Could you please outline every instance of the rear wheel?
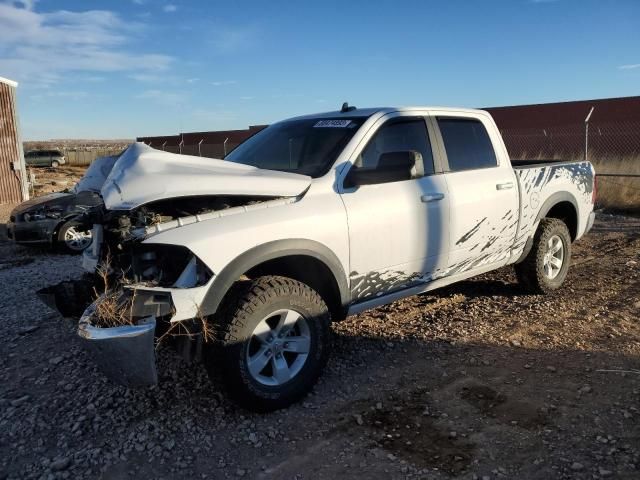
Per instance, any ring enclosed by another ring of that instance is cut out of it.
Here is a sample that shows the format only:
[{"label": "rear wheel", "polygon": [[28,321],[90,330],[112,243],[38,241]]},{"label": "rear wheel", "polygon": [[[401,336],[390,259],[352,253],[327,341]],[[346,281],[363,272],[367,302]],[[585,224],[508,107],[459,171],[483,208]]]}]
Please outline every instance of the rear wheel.
[{"label": "rear wheel", "polygon": [[520,263],[515,265],[516,274],[519,281],[526,289],[535,293],[548,293],[561,287],[567,275],[571,257],[571,238],[566,224],[558,219],[546,218],[541,221],[534,237],[532,248],[526,258]]},{"label": "rear wheel", "polygon": [[232,399],[249,410],[264,412],[284,408],[304,397],[314,386],[328,358],[330,330],[330,316],[327,306],[318,293],[305,284],[289,278],[276,276],[265,276],[236,286],[230,294],[230,298],[216,316],[218,335],[213,345],[206,351],[205,363],[210,376],[222,382]]},{"label": "rear wheel", "polygon": [[58,245],[64,250],[69,253],[77,253],[81,252],[91,244],[92,240],[92,235],[91,230],[77,222],[71,221],[66,223],[59,229],[58,236]]}]

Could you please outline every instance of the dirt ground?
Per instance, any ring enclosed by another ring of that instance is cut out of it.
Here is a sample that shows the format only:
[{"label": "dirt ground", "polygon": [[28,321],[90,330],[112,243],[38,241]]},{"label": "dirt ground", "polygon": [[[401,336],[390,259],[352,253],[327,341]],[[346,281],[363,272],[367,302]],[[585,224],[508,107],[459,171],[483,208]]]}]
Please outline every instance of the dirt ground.
[{"label": "dirt ground", "polygon": [[45,167],[33,167],[29,168],[29,176],[33,179],[34,189],[31,193],[32,196],[40,196],[49,193],[67,190],[72,188],[75,184],[83,175],[88,167],[64,166],[55,168]]},{"label": "dirt ground", "polygon": [[74,322],[60,317],[37,300],[34,290],[80,274],[79,258],[26,249],[0,242],[0,478],[130,478],[401,479],[559,479],[640,478],[640,219],[599,214],[594,231],[574,246],[574,259],[565,287],[548,297],[522,293],[510,267],[440,290],[397,302],[334,325],[334,347],[328,367],[312,394],[302,403],[272,414],[259,415],[236,409],[209,380],[200,365],[183,363],[171,349],[159,350],[160,384],[152,389],[131,390],[111,384],[96,369],[76,340]]}]

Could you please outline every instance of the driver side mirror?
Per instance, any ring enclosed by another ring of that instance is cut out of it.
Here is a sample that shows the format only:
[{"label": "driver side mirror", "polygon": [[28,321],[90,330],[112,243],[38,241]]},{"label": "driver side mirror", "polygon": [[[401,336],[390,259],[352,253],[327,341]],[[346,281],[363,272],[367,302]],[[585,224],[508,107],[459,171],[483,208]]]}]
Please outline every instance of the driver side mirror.
[{"label": "driver side mirror", "polygon": [[344,186],[349,188],[361,185],[380,184],[414,179],[424,176],[424,166],[422,156],[418,151],[398,151],[384,153],[380,155],[377,167],[373,168],[351,168],[344,182]]}]

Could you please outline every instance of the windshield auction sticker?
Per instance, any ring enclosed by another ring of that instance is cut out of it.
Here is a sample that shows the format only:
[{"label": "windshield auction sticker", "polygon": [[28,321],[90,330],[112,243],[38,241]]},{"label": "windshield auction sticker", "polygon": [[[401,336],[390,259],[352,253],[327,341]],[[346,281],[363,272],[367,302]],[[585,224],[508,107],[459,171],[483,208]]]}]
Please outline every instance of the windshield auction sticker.
[{"label": "windshield auction sticker", "polygon": [[332,119],[330,120],[322,120],[317,122],[314,126],[314,128],[347,128],[351,124],[351,120],[337,119]]}]

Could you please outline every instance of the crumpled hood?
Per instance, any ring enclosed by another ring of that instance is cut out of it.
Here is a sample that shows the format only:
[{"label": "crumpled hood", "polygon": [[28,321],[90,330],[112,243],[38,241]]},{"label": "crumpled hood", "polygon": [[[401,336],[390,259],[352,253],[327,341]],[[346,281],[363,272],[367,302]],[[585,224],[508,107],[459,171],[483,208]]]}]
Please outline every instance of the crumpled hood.
[{"label": "crumpled hood", "polygon": [[96,205],[100,205],[102,201],[98,193],[89,191],[85,191],[74,194],[62,192],[54,193],[34,198],[19,205],[10,213],[15,216],[29,212],[40,210],[46,210],[55,209],[63,212],[65,216],[72,214],[79,214]]},{"label": "crumpled hood", "polygon": [[222,160],[186,155],[175,154],[157,150],[139,142],[131,145],[115,163],[101,190],[106,208],[110,210],[128,210],[157,200],[191,196],[222,195],[283,196],[296,196],[305,191],[311,183],[311,177],[299,174],[267,170]]},{"label": "crumpled hood", "polygon": [[97,157],[91,164],[83,176],[78,182],[73,189],[73,193],[77,193],[87,191],[100,193],[101,189],[105,182],[119,156],[115,155],[113,156]]},{"label": "crumpled hood", "polygon": [[41,207],[68,203],[72,199],[73,195],[69,193],[55,192],[56,193],[51,193],[41,196],[33,198],[18,205],[12,210],[11,214],[15,215],[27,212],[31,210],[36,210]]}]

